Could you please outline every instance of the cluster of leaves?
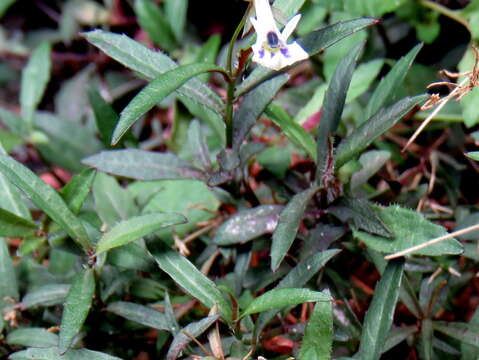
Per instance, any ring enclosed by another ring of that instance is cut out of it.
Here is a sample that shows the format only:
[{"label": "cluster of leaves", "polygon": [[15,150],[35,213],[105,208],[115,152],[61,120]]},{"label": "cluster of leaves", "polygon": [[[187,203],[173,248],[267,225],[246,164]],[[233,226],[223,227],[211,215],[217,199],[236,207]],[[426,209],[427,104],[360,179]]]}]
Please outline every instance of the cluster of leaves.
[{"label": "cluster of leaves", "polygon": [[[187,0],[135,1],[132,7],[143,35],[165,52],[153,50],[128,36],[100,29],[83,33],[81,38],[136,75],[107,70],[102,78],[92,64],[62,84],[53,101],[55,111],[39,111],[53,97],[46,91],[53,71],[51,42],[76,40],[76,30],[87,22],[93,26],[114,20],[112,7],[74,0],[66,2],[57,34],[35,46],[21,73],[19,111],[2,106],[0,118],[6,129],[1,131],[0,168],[0,352],[12,359],[105,359],[134,358],[141,352],[170,360],[201,354],[210,359],[245,359],[262,356],[293,355],[302,360],[339,358],[378,359],[384,354],[425,359],[476,359],[479,355],[479,311],[466,315],[455,310],[460,292],[471,291],[479,257],[475,233],[427,246],[404,258],[386,261],[383,257],[448,233],[436,220],[460,229],[477,222],[478,212],[461,198],[459,179],[468,161],[449,150],[454,146],[465,149],[466,137],[460,125],[452,128],[457,134],[448,145],[448,124],[438,124],[439,140],[431,134],[406,159],[398,146],[410,129],[400,125],[426,112],[416,113],[428,97],[414,79],[425,68],[413,64],[423,45],[416,45],[397,61],[376,57],[377,47],[372,40],[365,45],[368,30],[379,23],[375,18],[357,16],[407,12],[405,1],[320,1],[276,0],[273,5],[285,20],[300,10],[304,14],[297,40],[310,56],[310,67],[297,64],[276,72],[247,62],[254,33],[237,39],[250,14],[250,5],[232,40],[220,51],[220,38],[216,35],[196,46],[187,31]],[[476,124],[479,114],[471,108],[476,88],[453,109],[468,127]],[[47,176],[40,177],[19,160],[41,162]],[[472,27],[477,1],[461,11]],[[52,174],[65,181],[64,186],[50,187]],[[470,70],[471,59],[467,53],[460,67]],[[420,25],[413,16],[407,17],[421,34]],[[94,8],[96,15],[85,18],[86,9]],[[119,115],[114,105],[127,103]],[[14,1],[3,2],[0,14]]]}]

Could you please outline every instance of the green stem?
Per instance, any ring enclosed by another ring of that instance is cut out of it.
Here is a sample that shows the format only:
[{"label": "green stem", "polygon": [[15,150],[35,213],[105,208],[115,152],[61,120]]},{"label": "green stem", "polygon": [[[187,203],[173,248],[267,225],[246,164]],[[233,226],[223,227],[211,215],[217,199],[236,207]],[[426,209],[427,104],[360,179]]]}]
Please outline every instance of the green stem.
[{"label": "green stem", "polygon": [[450,9],[438,3],[434,2],[430,0],[420,0],[421,5],[422,5],[439,13],[456,21],[466,27],[470,34],[472,30],[468,21],[463,17],[456,11]]},{"label": "green stem", "polygon": [[226,131],[227,147],[231,147],[233,138],[233,110],[234,98],[235,86],[238,74],[235,74],[233,62],[233,56],[234,46],[238,38],[240,33],[246,22],[249,12],[250,5],[243,16],[235,31],[229,44],[227,55],[227,70],[229,78],[227,89],[226,108],[225,117]]}]

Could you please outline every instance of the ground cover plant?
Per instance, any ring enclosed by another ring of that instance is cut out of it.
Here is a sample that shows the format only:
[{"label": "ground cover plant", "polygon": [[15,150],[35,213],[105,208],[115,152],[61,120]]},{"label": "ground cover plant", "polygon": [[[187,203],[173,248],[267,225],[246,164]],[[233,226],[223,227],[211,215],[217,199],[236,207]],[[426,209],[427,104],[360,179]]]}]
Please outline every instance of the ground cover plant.
[{"label": "ground cover plant", "polygon": [[479,1],[275,0],[201,2],[184,0],[24,1],[7,0],[0,4],[0,252],[0,357],[7,359],[303,359],[450,359],[473,360],[479,358],[478,201],[479,52],[475,46],[479,36]]}]

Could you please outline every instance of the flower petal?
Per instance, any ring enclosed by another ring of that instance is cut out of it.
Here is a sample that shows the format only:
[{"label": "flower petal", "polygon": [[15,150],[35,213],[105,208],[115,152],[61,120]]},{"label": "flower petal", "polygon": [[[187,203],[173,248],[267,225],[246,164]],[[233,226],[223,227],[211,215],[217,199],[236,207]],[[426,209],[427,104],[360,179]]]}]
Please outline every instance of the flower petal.
[{"label": "flower petal", "polygon": [[[270,5],[268,0],[254,0],[254,4],[256,13],[256,18],[257,24],[259,23],[261,28],[260,32],[266,32],[273,31],[279,34],[279,31],[276,25]],[[258,31],[255,26],[256,31]]]},{"label": "flower petal", "polygon": [[297,15],[290,19],[283,30],[281,34],[281,38],[285,43],[289,37],[293,32],[297,26],[297,25],[301,18],[301,14],[297,14]]},{"label": "flower petal", "polygon": [[287,45],[287,50],[288,48],[290,63],[287,65],[290,65],[298,61],[304,60],[308,58],[309,56],[307,52],[306,52],[296,41],[292,43]]}]

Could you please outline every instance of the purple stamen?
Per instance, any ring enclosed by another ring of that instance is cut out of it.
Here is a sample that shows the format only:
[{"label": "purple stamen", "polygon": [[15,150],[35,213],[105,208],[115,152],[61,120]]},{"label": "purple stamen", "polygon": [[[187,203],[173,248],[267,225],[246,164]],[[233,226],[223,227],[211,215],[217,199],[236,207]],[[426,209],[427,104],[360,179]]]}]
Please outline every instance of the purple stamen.
[{"label": "purple stamen", "polygon": [[259,52],[259,57],[262,59],[264,57],[265,53],[264,49],[260,49]]}]

